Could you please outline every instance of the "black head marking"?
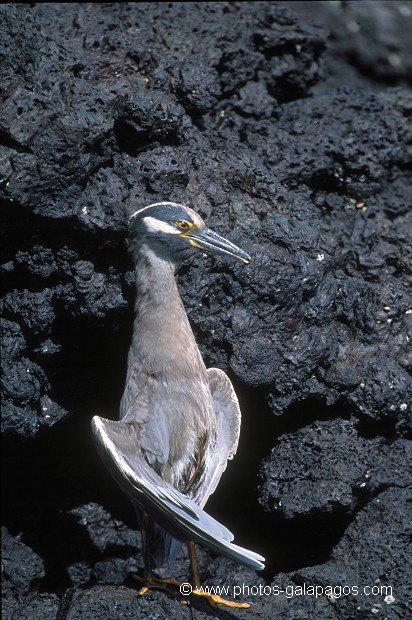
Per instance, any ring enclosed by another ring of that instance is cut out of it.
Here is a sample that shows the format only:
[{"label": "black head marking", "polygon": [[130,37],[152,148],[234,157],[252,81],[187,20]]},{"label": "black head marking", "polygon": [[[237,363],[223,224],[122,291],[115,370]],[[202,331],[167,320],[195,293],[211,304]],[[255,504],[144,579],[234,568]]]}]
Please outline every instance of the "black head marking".
[{"label": "black head marking", "polygon": [[203,221],[192,209],[179,204],[168,202],[161,202],[143,208],[133,213],[130,220],[129,248],[136,256],[149,249],[162,259],[175,263],[180,262],[197,251],[185,235],[186,229],[179,224],[188,222],[187,229],[194,229],[201,230],[206,227]]}]

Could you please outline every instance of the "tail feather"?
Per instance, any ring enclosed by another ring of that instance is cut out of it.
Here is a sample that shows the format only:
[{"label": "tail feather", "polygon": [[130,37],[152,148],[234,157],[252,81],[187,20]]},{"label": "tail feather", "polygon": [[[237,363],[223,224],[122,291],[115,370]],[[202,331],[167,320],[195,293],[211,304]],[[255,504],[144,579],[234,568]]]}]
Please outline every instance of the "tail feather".
[{"label": "tail feather", "polygon": [[169,568],[173,566],[176,560],[177,555],[183,543],[175,538],[161,526],[152,520],[151,519],[149,527],[149,540],[151,561],[153,566],[162,566],[167,562]]}]

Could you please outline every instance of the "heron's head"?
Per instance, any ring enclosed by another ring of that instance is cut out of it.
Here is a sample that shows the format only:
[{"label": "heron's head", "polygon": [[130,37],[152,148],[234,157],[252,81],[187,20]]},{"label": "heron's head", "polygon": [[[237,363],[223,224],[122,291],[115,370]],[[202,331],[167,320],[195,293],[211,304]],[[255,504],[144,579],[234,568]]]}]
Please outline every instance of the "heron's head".
[{"label": "heron's head", "polygon": [[168,202],[161,202],[147,206],[133,213],[130,219],[130,244],[132,252],[138,255],[148,250],[154,253],[160,258],[174,264],[178,264],[189,256],[196,252],[228,256],[232,257],[246,263],[250,262],[250,256],[234,244],[209,229],[201,217],[190,208],[176,203]]}]

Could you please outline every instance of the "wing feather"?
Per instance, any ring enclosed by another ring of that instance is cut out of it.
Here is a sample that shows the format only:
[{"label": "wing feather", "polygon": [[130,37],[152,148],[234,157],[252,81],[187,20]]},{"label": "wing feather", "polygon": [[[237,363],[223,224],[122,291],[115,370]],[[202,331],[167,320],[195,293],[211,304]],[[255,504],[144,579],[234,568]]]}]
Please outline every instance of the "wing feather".
[{"label": "wing feather", "polygon": [[232,384],[230,380],[223,370],[211,367],[207,372],[212,399],[213,408],[216,416],[216,440],[210,444],[209,451],[206,460],[206,467],[201,477],[190,493],[195,502],[203,507],[210,495],[214,492],[227,465],[227,460],[232,459],[237,450],[240,432],[241,414],[237,397]]},{"label": "wing feather", "polygon": [[249,567],[257,569],[263,568],[264,558],[257,554],[232,543],[233,535],[229,530],[205,512],[193,501],[178,491],[171,485],[162,479],[148,464],[142,455],[138,452],[140,429],[135,422],[111,421],[95,416],[92,421],[93,435],[100,455],[111,473],[131,500],[150,513],[153,518],[177,539],[183,541],[194,540],[217,552]]}]

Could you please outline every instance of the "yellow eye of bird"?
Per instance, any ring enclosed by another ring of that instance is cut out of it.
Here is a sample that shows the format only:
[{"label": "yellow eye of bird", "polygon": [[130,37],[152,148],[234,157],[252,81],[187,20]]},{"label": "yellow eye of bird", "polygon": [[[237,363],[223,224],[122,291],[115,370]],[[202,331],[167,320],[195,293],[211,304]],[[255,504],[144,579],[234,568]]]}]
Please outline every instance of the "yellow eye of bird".
[{"label": "yellow eye of bird", "polygon": [[181,230],[186,231],[190,229],[193,225],[189,222],[185,220],[179,220],[178,222],[177,220],[177,225]]}]

